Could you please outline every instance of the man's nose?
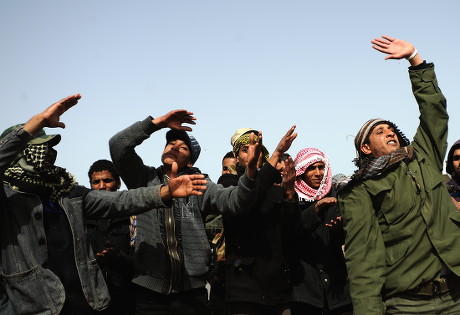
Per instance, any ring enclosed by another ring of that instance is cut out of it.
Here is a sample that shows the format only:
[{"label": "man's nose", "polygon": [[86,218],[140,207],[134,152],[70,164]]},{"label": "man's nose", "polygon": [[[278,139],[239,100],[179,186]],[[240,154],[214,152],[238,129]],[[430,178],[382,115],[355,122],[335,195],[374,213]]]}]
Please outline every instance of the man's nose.
[{"label": "man's nose", "polygon": [[395,132],[393,130],[389,130],[387,134],[387,137],[392,137],[396,136]]},{"label": "man's nose", "polygon": [[105,184],[102,180],[99,184],[98,183],[96,189],[99,190],[103,190],[107,189],[105,188]]}]

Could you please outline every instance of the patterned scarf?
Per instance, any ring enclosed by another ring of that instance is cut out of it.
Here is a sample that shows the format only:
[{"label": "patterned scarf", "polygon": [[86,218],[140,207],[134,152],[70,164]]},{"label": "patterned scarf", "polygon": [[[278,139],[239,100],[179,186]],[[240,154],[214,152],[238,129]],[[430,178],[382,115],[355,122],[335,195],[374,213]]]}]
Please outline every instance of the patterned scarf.
[{"label": "patterned scarf", "polygon": [[355,172],[348,182],[347,181],[343,181],[338,185],[340,190],[353,184],[361,182],[365,180],[379,176],[385,173],[389,170],[399,165],[403,161],[409,162],[415,159],[415,154],[414,150],[412,146],[406,146],[398,149],[394,151],[388,155],[386,155],[366,161],[360,169]]},{"label": "patterned scarf", "polygon": [[[317,149],[313,148],[306,148],[299,151],[294,161],[296,173],[295,190],[299,196],[299,200],[307,201],[308,202],[322,199],[324,197],[330,192],[332,184],[332,175],[328,157],[323,153]],[[317,163],[318,162],[324,163],[324,174],[320,185],[318,189],[315,189],[306,184],[301,177],[310,165]]]},{"label": "patterned scarf", "polygon": [[24,150],[17,161],[8,168],[4,173],[3,183],[8,185],[14,190],[36,194],[40,196],[42,200],[50,200],[54,202],[58,201],[59,197],[70,191],[76,183],[75,178],[64,169],[53,165],[49,166],[45,166],[45,159],[49,150],[54,150],[48,147],[48,143],[36,145],[28,145]]}]

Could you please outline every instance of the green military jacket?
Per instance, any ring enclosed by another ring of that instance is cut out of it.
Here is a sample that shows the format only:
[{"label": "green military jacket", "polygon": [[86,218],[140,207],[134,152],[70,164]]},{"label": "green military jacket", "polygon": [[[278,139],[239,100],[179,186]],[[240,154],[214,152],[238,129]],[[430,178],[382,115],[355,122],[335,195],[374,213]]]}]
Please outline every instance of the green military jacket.
[{"label": "green military jacket", "polygon": [[447,131],[448,115],[446,109],[446,101],[438,86],[433,64],[427,64],[425,68],[409,71],[413,92],[420,109],[420,123],[412,144],[417,157],[410,163],[401,162],[399,166],[379,176],[345,188],[339,195],[339,204],[342,212],[346,234],[345,246],[345,255],[350,281],[350,289],[356,314],[384,314],[384,299],[436,278],[444,265],[456,274],[460,276],[460,213],[456,210],[444,185],[442,174],[443,162],[447,147]]}]

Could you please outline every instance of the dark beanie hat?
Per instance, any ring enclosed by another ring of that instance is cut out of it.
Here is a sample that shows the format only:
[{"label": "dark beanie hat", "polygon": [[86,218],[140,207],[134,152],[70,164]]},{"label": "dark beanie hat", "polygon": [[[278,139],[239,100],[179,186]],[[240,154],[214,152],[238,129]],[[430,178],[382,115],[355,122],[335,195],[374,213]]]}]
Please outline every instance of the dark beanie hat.
[{"label": "dark beanie hat", "polygon": [[191,153],[191,163],[194,164],[197,160],[200,154],[201,150],[201,148],[198,142],[193,135],[182,130],[172,129],[166,133],[166,139],[167,143],[171,141],[179,139],[185,142],[189,148]]}]

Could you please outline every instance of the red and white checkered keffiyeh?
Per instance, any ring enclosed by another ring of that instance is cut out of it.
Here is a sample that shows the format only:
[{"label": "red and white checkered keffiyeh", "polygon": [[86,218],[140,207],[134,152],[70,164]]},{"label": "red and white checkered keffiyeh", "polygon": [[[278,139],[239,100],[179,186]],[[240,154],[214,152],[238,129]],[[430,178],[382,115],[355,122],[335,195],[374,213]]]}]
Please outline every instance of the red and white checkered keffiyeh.
[{"label": "red and white checkered keffiyeh", "polygon": [[[326,196],[330,192],[332,184],[332,175],[328,157],[323,153],[317,149],[313,148],[306,148],[301,150],[300,150],[294,160],[296,174],[295,189],[299,196],[299,200],[312,201],[319,200]],[[323,162],[325,167],[324,170],[324,175],[319,188],[316,190],[305,183],[300,176],[305,173],[306,169],[311,165],[318,162]]]}]

